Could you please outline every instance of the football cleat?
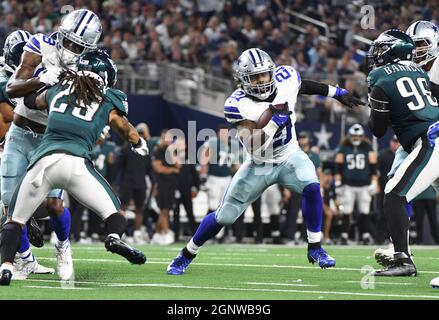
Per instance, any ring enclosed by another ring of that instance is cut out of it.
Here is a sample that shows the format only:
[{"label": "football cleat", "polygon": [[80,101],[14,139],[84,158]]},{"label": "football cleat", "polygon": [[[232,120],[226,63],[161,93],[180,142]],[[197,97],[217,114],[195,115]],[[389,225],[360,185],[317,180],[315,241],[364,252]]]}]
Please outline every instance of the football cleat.
[{"label": "football cleat", "polygon": [[37,262],[37,264],[33,272],[35,274],[53,274],[55,273],[55,269],[47,267],[46,267],[42,265]]},{"label": "football cleat", "polygon": [[38,274],[54,274],[55,270],[52,268],[48,268],[43,266],[39,264],[34,256],[33,257],[33,261],[23,260],[20,258],[20,260],[22,260],[19,264],[14,264],[14,270],[12,278],[14,280],[26,280],[31,273]]},{"label": "football cleat", "polygon": [[122,256],[130,262],[134,264],[144,264],[146,261],[146,256],[139,250],[130,246],[121,240],[117,238],[111,236],[107,236],[104,242],[107,250],[111,252]]},{"label": "football cleat", "polygon": [[0,285],[4,286],[8,286],[10,284],[12,277],[12,273],[11,271],[7,269],[3,269],[1,273],[0,280]]},{"label": "football cleat", "polygon": [[182,275],[189,266],[195,256],[195,254],[193,258],[186,257],[183,253],[183,249],[170,263],[167,268],[167,274],[172,275]]},{"label": "football cleat", "polygon": [[380,248],[376,250],[375,249],[374,255],[376,262],[380,265],[386,268],[387,267],[391,266],[394,262],[394,253],[393,246],[392,248],[384,249]]},{"label": "football cleat", "polygon": [[439,277],[432,279],[430,283],[430,285],[434,288],[435,288],[439,289]]},{"label": "football cleat", "polygon": [[323,248],[320,248],[316,249],[312,249],[308,250],[308,261],[313,264],[317,262],[322,269],[332,267],[334,267],[336,263],[336,260],[330,256],[329,255]]},{"label": "football cleat", "polygon": [[43,247],[44,243],[43,233],[42,233],[40,228],[36,220],[32,217],[31,218],[27,223],[27,230],[29,242],[34,246],[38,248],[39,248]]},{"label": "football cleat", "polygon": [[377,270],[371,273],[374,276],[416,276],[417,272],[416,268],[412,260],[404,253],[399,252],[394,254],[394,260],[392,264],[387,267],[381,270]]},{"label": "football cleat", "polygon": [[70,242],[68,241],[65,245],[61,246],[55,245],[55,252],[57,260],[57,266],[56,270],[60,280],[70,280],[73,275],[74,270],[73,269],[72,253],[71,251]]}]

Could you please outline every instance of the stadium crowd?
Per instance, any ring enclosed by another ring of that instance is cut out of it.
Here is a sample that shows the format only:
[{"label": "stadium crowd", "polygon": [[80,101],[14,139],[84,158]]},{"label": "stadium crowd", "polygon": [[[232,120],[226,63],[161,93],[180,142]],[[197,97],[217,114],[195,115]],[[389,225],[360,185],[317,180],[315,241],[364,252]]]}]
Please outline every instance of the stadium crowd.
[{"label": "stadium crowd", "polygon": [[[303,77],[340,85],[361,97],[365,96],[367,67],[364,54],[368,45],[357,41],[356,34],[373,40],[383,30],[393,27],[405,30],[414,19],[424,19],[439,23],[439,3],[434,0],[388,0],[367,2],[375,9],[374,22],[381,29],[363,29],[361,7],[367,3],[363,1],[243,0],[158,0],[130,1],[116,0],[37,1],[12,1],[1,1],[0,28],[0,48],[11,32],[17,29],[48,34],[56,31],[63,13],[70,5],[77,9],[85,7],[97,13],[102,21],[103,32],[100,46],[108,51],[115,62],[137,65],[147,61],[158,63],[169,62],[188,67],[201,66],[214,75],[232,79],[232,64],[243,50],[253,46],[263,49],[276,59],[276,64],[293,65]],[[160,244],[172,243],[181,236],[192,235],[196,226],[192,202],[200,190],[209,193],[209,168],[202,172],[178,163],[170,167],[164,160],[166,148],[171,142],[165,130],[160,137],[151,137],[147,125],[138,125],[138,130],[148,142],[151,153],[146,162],[132,154],[125,146],[118,146],[108,141],[102,141],[96,146],[95,165],[120,194],[123,207],[133,211],[133,223],[128,233],[137,244],[150,240]],[[386,236],[382,226],[382,208],[378,205],[385,174],[377,170],[381,186],[370,192],[369,219],[366,228],[358,206],[349,212],[343,212],[339,191],[335,190],[336,166],[320,161],[318,148],[313,147],[309,133],[303,132],[298,135],[302,147],[312,157],[318,171],[324,197],[324,233],[326,241],[345,244],[353,241],[382,243]],[[270,196],[257,200],[253,206],[254,225],[246,229],[243,221],[237,221],[236,228],[221,236],[217,241],[230,241],[230,234],[237,243],[250,234],[259,243],[270,237],[272,242],[301,242],[305,237],[305,229],[300,214],[297,196],[276,186],[270,190]],[[414,205],[415,216],[412,237],[414,242],[423,243],[423,219],[426,212],[429,218],[433,241],[439,245],[439,233],[436,220],[436,195],[431,192]],[[70,204],[73,217],[72,238],[78,241],[89,237],[97,239],[102,228],[91,212],[83,218],[84,209],[71,198]],[[302,33],[290,28],[289,23],[297,23],[297,17],[288,14],[288,10],[296,11],[326,23],[329,27],[329,35],[314,25],[308,24]],[[397,141],[392,140],[388,149],[379,152],[379,165],[387,163],[394,153]],[[337,105],[329,100],[314,98],[313,105],[322,105],[324,111],[337,109]],[[261,216],[261,206],[266,206],[270,214],[270,223],[264,227]],[[215,174],[227,181],[236,169],[228,167],[226,173],[217,171]],[[184,208],[189,222],[180,228],[180,203]],[[327,113],[321,111],[317,120],[324,122],[330,121]],[[365,179],[369,182],[374,172],[370,171]]]}]

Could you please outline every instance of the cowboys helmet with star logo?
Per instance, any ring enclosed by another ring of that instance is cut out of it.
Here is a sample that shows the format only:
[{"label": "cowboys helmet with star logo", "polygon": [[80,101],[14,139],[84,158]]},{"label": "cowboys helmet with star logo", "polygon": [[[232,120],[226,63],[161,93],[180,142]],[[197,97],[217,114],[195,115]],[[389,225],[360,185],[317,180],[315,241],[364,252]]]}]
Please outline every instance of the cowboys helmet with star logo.
[{"label": "cowboys helmet with star logo", "polygon": [[[233,65],[235,79],[239,84],[244,92],[249,95],[261,100],[265,100],[275,91],[276,87],[274,74],[276,66],[271,57],[263,50],[256,48],[252,48],[244,51]],[[268,73],[269,77],[268,81],[264,83],[260,83],[256,80],[259,74]]]},{"label": "cowboys helmet with star logo", "polygon": [[414,57],[414,62],[420,67],[426,64],[437,57],[439,54],[439,29],[434,23],[427,21],[419,20],[410,25],[406,32],[412,39],[416,45],[416,49]]}]

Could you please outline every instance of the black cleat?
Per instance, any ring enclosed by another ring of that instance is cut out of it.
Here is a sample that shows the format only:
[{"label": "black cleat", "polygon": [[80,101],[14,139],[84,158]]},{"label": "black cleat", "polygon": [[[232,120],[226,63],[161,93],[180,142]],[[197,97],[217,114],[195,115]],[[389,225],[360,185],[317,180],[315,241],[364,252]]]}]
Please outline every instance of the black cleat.
[{"label": "black cleat", "polygon": [[36,220],[32,217],[29,220],[26,225],[27,227],[28,238],[30,243],[34,246],[38,248],[40,248],[44,246],[44,241],[43,234]]},{"label": "black cleat", "polygon": [[4,269],[1,274],[0,281],[0,285],[5,286],[11,285],[10,284],[12,276],[12,274],[10,270]]},{"label": "black cleat", "polygon": [[143,264],[146,262],[146,258],[144,254],[139,250],[130,246],[121,240],[108,235],[104,241],[107,251],[118,254],[124,257],[130,262],[134,264]]},{"label": "black cleat", "polygon": [[371,275],[378,276],[416,276],[417,272],[416,268],[412,260],[404,253],[395,253],[394,258],[394,262],[387,267],[381,270],[374,271]]}]

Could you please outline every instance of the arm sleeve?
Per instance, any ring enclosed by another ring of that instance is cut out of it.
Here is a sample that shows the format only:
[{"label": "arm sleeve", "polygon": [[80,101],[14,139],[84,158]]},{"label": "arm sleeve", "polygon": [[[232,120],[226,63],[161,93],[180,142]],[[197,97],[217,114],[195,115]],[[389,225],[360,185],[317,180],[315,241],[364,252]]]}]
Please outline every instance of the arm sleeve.
[{"label": "arm sleeve", "polygon": [[325,84],[318,82],[304,79],[301,83],[301,88],[300,86],[299,94],[314,95],[314,94],[324,96],[328,96],[329,88],[329,86]]},{"label": "arm sleeve", "polygon": [[379,138],[383,136],[386,133],[388,125],[390,109],[390,100],[384,92],[380,87],[375,86],[374,88],[373,86],[369,95],[369,105],[371,109],[370,117],[368,124],[374,135]]},{"label": "arm sleeve", "polygon": [[437,99],[439,99],[439,84],[433,83],[435,82],[430,82],[432,95]]}]

